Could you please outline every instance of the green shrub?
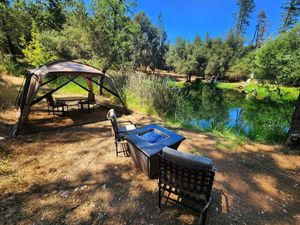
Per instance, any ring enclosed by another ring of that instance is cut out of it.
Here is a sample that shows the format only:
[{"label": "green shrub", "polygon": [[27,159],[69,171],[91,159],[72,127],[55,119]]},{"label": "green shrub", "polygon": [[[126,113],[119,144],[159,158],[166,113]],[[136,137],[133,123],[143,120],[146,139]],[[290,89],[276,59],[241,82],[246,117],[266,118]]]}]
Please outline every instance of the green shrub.
[{"label": "green shrub", "polygon": [[15,61],[11,55],[0,55],[0,76],[5,74],[6,75],[10,75],[19,76],[24,74],[25,73],[25,69],[23,65]]},{"label": "green shrub", "polygon": [[255,70],[257,78],[274,82],[278,82],[287,85],[300,85],[300,24],[294,27],[294,28],[287,32],[283,33],[274,40],[270,40],[262,47],[256,52],[255,61]]},{"label": "green shrub", "polygon": [[31,34],[32,38],[30,42],[26,43],[25,39],[22,39],[24,49],[22,49],[22,53],[25,55],[24,61],[30,65],[36,67],[40,66],[48,62],[54,61],[54,60],[58,59],[58,57],[56,53],[47,48],[47,44],[48,42],[38,29],[35,23],[32,24]]},{"label": "green shrub", "polygon": [[232,66],[231,65],[228,71],[227,70],[226,76],[229,80],[234,81],[245,81],[250,78],[251,73],[253,72],[253,68],[254,52],[250,52],[249,54],[245,55],[245,56],[235,60]]}]

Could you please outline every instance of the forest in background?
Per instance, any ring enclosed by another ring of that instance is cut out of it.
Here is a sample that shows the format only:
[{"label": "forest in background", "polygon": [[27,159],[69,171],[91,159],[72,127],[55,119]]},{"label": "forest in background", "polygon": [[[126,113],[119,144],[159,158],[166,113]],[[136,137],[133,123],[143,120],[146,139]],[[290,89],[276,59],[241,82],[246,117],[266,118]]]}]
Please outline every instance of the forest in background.
[{"label": "forest in background", "polygon": [[[187,75],[187,82],[193,74],[210,79],[214,77],[235,81],[246,80],[252,76],[259,79],[267,79],[272,82],[292,86],[300,86],[300,27],[299,23],[300,7],[300,0],[287,0],[282,6],[282,19],[281,24],[275,37],[268,37],[268,17],[262,8],[258,15],[253,15],[255,4],[255,0],[237,0],[237,11],[233,13],[236,25],[228,31],[226,38],[211,38],[208,33],[203,40],[197,34],[192,42],[179,37],[174,44],[168,43],[163,21],[163,15],[159,14],[155,23],[143,12],[134,13],[136,2],[124,0],[93,0],[88,8],[82,0],[27,0],[1,0],[0,5],[0,74],[23,74],[26,67],[35,67],[57,59],[71,59],[89,63],[106,71],[110,69],[117,71],[135,70],[139,69],[155,71],[156,69],[172,71]],[[251,42],[245,44],[245,34],[250,22],[250,17],[257,17],[256,29]]]}]

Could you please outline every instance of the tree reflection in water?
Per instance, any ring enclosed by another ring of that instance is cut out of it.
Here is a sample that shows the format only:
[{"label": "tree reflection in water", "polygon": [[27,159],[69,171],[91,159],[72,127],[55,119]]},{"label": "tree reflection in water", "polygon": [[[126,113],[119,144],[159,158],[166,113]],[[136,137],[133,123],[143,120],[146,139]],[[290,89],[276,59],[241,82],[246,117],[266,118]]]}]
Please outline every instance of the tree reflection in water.
[{"label": "tree reflection in water", "polygon": [[265,142],[276,143],[283,142],[288,131],[289,122],[284,113],[284,107],[288,114],[290,119],[293,111],[293,104],[276,102],[269,99],[260,100],[253,96],[249,97],[238,91],[226,90],[217,89],[214,85],[198,85],[197,88],[190,87],[185,89],[183,93],[177,99],[177,106],[174,111],[168,113],[168,118],[184,126],[194,127],[199,128],[205,131],[211,131],[215,130],[220,131],[228,130],[236,134],[245,136],[253,140]]}]

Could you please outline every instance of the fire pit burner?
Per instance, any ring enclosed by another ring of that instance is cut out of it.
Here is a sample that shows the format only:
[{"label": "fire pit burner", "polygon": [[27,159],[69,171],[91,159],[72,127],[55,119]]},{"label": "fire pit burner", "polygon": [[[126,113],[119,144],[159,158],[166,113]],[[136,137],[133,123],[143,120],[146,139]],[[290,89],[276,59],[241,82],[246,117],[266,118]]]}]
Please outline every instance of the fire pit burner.
[{"label": "fire pit burner", "polygon": [[176,133],[161,126],[154,124],[150,124],[132,131],[125,137],[127,140],[130,153],[132,159],[136,165],[138,167],[151,178],[155,178],[158,172],[158,155],[164,147],[169,147],[175,149],[177,149],[180,144],[185,138],[182,136]]},{"label": "fire pit burner", "polygon": [[152,144],[153,144],[162,140],[163,140],[168,137],[168,136],[162,133],[159,130],[153,129],[139,134],[137,135],[139,136],[144,140]]}]

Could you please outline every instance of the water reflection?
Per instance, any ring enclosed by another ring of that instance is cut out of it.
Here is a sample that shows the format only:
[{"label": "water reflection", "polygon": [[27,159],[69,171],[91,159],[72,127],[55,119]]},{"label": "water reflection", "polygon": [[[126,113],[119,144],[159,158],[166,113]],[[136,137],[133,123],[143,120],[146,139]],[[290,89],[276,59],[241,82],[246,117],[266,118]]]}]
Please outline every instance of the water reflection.
[{"label": "water reflection", "polygon": [[226,129],[254,140],[265,142],[282,142],[285,138],[289,127],[288,120],[291,116],[293,111],[293,105],[285,103],[274,102],[268,99],[266,100],[259,100],[254,96],[245,96],[244,94],[237,91],[225,90],[220,90],[214,86],[204,85],[201,87],[196,89],[190,88],[185,94],[178,98],[177,106],[175,112],[171,112],[169,117],[176,121],[186,126],[191,126],[200,128],[206,131],[217,130],[221,131]]}]

